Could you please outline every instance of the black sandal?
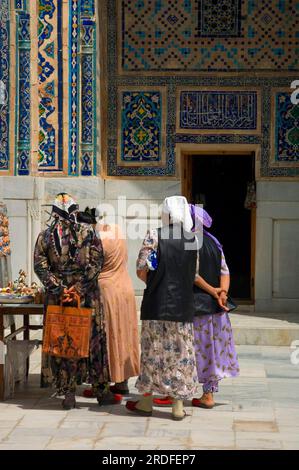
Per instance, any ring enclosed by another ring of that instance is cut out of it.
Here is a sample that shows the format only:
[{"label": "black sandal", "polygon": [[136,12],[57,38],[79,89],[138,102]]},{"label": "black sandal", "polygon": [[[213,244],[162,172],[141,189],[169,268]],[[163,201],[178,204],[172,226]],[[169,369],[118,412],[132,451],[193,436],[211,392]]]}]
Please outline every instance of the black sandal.
[{"label": "black sandal", "polygon": [[115,394],[125,395],[129,395],[129,393],[130,393],[128,388],[126,389],[120,389],[116,386],[115,385],[111,385],[110,387],[110,391]]},{"label": "black sandal", "polygon": [[119,395],[108,392],[98,391],[96,395],[96,396],[99,406],[112,405],[120,404],[122,400],[122,397],[119,393]]}]

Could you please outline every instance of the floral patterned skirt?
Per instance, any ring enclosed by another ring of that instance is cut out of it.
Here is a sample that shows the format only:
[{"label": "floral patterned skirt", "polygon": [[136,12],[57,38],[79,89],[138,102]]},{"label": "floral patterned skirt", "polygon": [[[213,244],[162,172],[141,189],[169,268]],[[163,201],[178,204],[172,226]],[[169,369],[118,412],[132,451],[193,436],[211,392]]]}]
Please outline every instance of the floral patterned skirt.
[{"label": "floral patterned skirt", "polygon": [[194,322],[194,331],[195,349],[198,377],[198,382],[204,384],[204,391],[216,392],[218,389],[218,382],[225,377],[234,377],[239,375],[239,366],[233,338],[233,333],[229,317],[227,313],[219,313],[221,314],[205,315],[195,317]]},{"label": "floral patterned skirt", "polygon": [[136,386],[140,393],[153,393],[170,396],[179,399],[187,399],[192,397],[196,393],[198,385],[194,347],[193,324],[178,322],[148,320],[142,322],[141,345],[141,371],[136,383]]}]

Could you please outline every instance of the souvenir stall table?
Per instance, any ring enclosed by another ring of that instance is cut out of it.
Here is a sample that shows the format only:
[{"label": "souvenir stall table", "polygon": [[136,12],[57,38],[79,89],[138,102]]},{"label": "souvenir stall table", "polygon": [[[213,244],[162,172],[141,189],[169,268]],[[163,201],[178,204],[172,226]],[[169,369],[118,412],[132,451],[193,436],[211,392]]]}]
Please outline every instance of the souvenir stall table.
[{"label": "souvenir stall table", "polygon": [[[23,270],[19,270],[19,278],[12,282],[11,266],[11,250],[9,232],[9,224],[6,206],[3,201],[0,201],[0,401],[13,393],[15,382],[24,379],[28,376],[29,368],[29,359],[30,353],[40,341],[30,339],[30,331],[35,330],[42,329],[43,325],[34,325],[30,324],[30,315],[43,315],[42,293],[34,282],[30,287],[26,283],[26,274]],[[22,334],[22,340],[17,339]]]},{"label": "souvenir stall table", "polygon": [[[30,331],[34,330],[35,331],[43,328],[43,324],[37,325],[30,325],[30,315],[43,315],[43,304],[24,303],[25,299],[21,299],[23,303],[3,303],[0,295],[0,401],[4,400],[6,395],[5,390],[5,348],[9,343],[9,341],[15,341],[18,335],[23,334],[23,341],[30,341]],[[22,325],[16,329],[15,323],[10,324],[10,334],[5,336],[4,317],[9,316],[22,317]],[[26,362],[26,377],[28,376],[29,368],[29,353]],[[32,297],[28,302],[33,302]]]}]

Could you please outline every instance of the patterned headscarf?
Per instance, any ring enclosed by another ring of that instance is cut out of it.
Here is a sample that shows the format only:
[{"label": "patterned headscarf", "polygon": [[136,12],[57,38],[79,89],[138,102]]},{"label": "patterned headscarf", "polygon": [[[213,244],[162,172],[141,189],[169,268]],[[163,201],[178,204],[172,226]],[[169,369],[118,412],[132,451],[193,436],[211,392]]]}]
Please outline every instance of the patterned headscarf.
[{"label": "patterned headscarf", "polygon": [[59,193],[56,197],[53,204],[52,209],[52,215],[57,218],[57,217],[62,220],[75,221],[75,217],[74,214],[79,210],[79,206],[69,194],[65,193]]},{"label": "patterned headscarf", "polygon": [[212,223],[212,219],[210,215],[199,205],[197,205],[189,204],[190,213],[193,221],[193,224],[192,231],[196,232],[196,231],[200,230],[203,226],[209,228],[211,227]]},{"label": "patterned headscarf", "polygon": [[[59,193],[55,199],[52,208],[52,215],[54,218],[53,224],[51,225],[52,239],[54,247],[59,256],[63,254],[65,250],[69,253],[70,257],[74,257],[78,247],[78,237],[77,232],[79,232],[76,216],[79,209],[78,205],[70,195],[66,193]],[[67,244],[65,246],[65,240],[68,240]]]},{"label": "patterned headscarf", "polygon": [[218,248],[222,251],[222,246],[215,236],[214,236],[203,227],[209,228],[211,227],[213,220],[211,216],[199,205],[189,204],[190,213],[192,218],[193,224],[192,230],[193,232],[197,232],[203,229],[203,233],[208,236],[215,241],[216,244]]}]

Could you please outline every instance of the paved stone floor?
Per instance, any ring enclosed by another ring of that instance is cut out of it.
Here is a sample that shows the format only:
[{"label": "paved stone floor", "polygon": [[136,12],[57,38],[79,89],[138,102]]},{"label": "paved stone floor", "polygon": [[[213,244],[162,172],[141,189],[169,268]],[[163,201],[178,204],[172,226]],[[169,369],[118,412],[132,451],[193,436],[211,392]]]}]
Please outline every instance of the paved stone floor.
[{"label": "paved stone floor", "polygon": [[[238,346],[241,376],[233,380],[227,379],[222,382],[220,390],[216,398],[217,406],[212,410],[194,409],[186,402],[187,417],[181,422],[175,422],[170,419],[170,409],[155,409],[152,418],[139,417],[128,413],[123,405],[99,408],[95,401],[78,396],[78,408],[67,412],[62,410],[59,398],[51,398],[49,389],[39,389],[40,352],[34,353],[31,362],[31,372],[28,385],[19,387],[14,398],[0,404],[0,449],[168,449],[299,449],[299,365],[292,365],[290,359],[290,349],[286,347]],[[133,398],[136,392],[133,379],[130,384]]]}]

